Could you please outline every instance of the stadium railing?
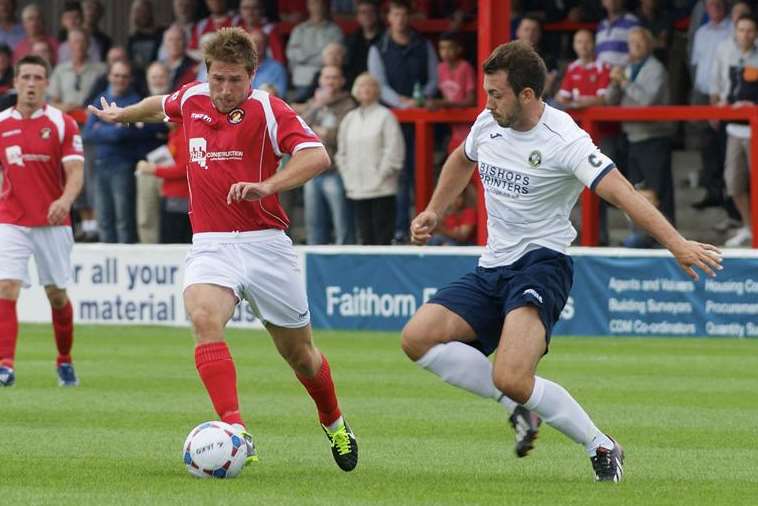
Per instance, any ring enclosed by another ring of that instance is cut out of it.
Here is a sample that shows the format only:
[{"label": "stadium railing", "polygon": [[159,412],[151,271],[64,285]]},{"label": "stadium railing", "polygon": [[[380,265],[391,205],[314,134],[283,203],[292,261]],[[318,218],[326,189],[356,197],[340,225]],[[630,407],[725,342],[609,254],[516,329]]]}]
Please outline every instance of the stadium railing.
[{"label": "stadium railing", "polygon": [[[758,132],[758,107],[681,106],[621,107],[608,106],[573,110],[569,112],[582,127],[598,142],[598,125],[605,122],[644,121],[687,121],[720,120],[745,121],[749,123],[752,132]],[[416,133],[415,197],[416,209],[423,210],[431,197],[434,185],[433,146],[433,124],[440,123],[473,122],[479,112],[478,108],[432,111],[421,109],[393,110],[400,123],[415,123]],[[599,235],[598,210],[599,198],[592,191],[584,190],[582,197],[582,222],[580,246],[597,246]],[[752,135],[751,140],[750,194],[753,232],[752,248],[758,248],[758,162],[758,136]],[[481,190],[479,193],[477,243],[486,244],[486,214]]]}]

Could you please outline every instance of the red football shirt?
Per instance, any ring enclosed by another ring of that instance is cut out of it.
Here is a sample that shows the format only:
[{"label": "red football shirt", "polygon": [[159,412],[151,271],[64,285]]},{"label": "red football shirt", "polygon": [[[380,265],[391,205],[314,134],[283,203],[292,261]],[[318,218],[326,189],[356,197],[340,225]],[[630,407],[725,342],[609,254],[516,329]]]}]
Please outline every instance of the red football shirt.
[{"label": "red football shirt", "polygon": [[238,182],[258,182],[266,180],[276,172],[283,153],[293,154],[302,148],[323,147],[318,137],[284,101],[259,90],[253,90],[242,104],[227,114],[220,113],[211,102],[208,83],[191,83],[164,99],[163,110],[170,120],[183,123],[188,154],[187,172],[190,191],[190,217],[194,233],[244,231],[268,229],[286,229],[289,221],[279,202],[278,195],[273,195],[257,201],[244,201],[227,205],[226,199],[231,185]]},{"label": "red football shirt", "polygon": [[599,61],[595,61],[589,64],[583,64],[580,60],[576,60],[568,66],[559,91],[560,95],[566,98],[576,99],[580,97],[589,97],[604,96],[610,80],[610,66]]},{"label": "red football shirt", "polygon": [[[62,196],[65,183],[65,173],[62,163],[71,160],[84,160],[81,137],[76,122],[68,115],[48,104],[33,113],[30,118],[24,119],[14,107],[0,112],[0,162],[3,174],[2,188],[0,192],[0,223],[32,227],[50,226],[47,216],[50,204]],[[70,224],[68,216],[65,223]]]}]

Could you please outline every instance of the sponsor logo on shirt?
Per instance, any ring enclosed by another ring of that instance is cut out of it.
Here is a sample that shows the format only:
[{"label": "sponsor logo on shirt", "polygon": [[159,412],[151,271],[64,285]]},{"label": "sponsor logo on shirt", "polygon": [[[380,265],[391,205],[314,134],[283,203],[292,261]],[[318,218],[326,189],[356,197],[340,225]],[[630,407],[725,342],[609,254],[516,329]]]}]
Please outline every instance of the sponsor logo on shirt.
[{"label": "sponsor logo on shirt", "polygon": [[235,125],[241,123],[244,118],[245,114],[244,110],[240,108],[236,108],[231,111],[227,114],[227,119],[229,123]]},{"label": "sponsor logo on shirt", "polygon": [[502,137],[502,134],[500,133],[489,133],[490,139],[494,139],[500,137]]},{"label": "sponsor logo on shirt", "polygon": [[14,129],[2,133],[2,137],[6,137],[14,135],[21,134],[23,130],[19,129]]},{"label": "sponsor logo on shirt", "polygon": [[526,195],[530,193],[530,176],[519,173],[479,161],[479,173],[482,183],[488,191],[512,198],[518,198],[522,195]]},{"label": "sponsor logo on shirt", "polygon": [[200,120],[208,124],[212,124],[213,122],[212,118],[208,115],[203,113],[192,113],[191,115],[191,119],[194,120]]},{"label": "sponsor logo on shirt", "polygon": [[20,146],[15,145],[13,146],[6,147],[5,154],[9,164],[14,165],[24,166],[22,151]]},{"label": "sponsor logo on shirt", "polygon": [[76,133],[73,137],[73,145],[74,149],[78,152],[83,152],[83,144],[81,135],[77,134]]},{"label": "sponsor logo on shirt", "polygon": [[235,160],[243,160],[243,153],[241,150],[211,151],[207,151],[207,142],[205,138],[199,137],[190,139],[189,144],[190,162],[196,162],[202,169],[207,169],[207,162],[210,160],[222,161]]},{"label": "sponsor logo on shirt", "polygon": [[43,127],[40,131],[40,137],[45,140],[49,139],[51,136],[52,130],[48,127]]}]

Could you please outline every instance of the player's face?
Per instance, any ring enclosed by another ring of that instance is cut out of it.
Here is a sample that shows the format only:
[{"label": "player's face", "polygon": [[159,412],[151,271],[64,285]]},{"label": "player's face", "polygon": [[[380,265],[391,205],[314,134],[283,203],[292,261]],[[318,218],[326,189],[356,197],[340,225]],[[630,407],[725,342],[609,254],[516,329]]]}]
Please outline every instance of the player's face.
[{"label": "player's face", "polygon": [[518,121],[521,114],[521,106],[518,98],[513,91],[507,80],[507,73],[504,71],[499,71],[493,74],[484,74],[484,88],[487,94],[487,102],[486,106],[495,120],[501,127],[508,128]]},{"label": "player's face", "polygon": [[227,113],[242,104],[248,95],[250,89],[251,75],[248,73],[243,64],[237,64],[221,62],[213,62],[210,66],[208,73],[208,80],[211,100],[218,111],[222,113]]},{"label": "player's face", "polygon": [[14,85],[18,95],[18,102],[28,107],[36,109],[43,105],[45,98],[48,81],[44,66],[33,64],[24,64],[20,66],[18,74],[14,79]]}]

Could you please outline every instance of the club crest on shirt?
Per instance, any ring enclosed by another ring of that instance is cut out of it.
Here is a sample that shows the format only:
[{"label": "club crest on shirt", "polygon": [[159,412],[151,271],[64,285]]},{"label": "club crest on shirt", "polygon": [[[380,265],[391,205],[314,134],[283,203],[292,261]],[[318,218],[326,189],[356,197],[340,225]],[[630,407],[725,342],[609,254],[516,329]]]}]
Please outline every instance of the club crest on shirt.
[{"label": "club crest on shirt", "polygon": [[542,159],[542,155],[540,151],[536,150],[535,150],[530,153],[528,160],[529,164],[533,167],[538,167],[541,163]]},{"label": "club crest on shirt", "polygon": [[235,108],[227,114],[227,119],[230,124],[239,124],[244,119],[245,113],[243,109],[239,108]]},{"label": "club crest on shirt", "polygon": [[40,137],[45,140],[49,139],[51,136],[52,130],[48,127],[43,127],[40,131]]}]

